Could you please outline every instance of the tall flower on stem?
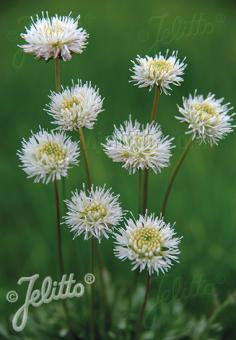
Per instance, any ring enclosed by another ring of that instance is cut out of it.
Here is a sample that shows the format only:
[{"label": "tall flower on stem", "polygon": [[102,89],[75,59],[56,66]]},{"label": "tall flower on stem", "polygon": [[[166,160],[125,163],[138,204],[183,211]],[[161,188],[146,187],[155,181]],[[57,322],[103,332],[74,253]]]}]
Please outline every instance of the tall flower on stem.
[{"label": "tall flower on stem", "polygon": [[117,257],[122,260],[130,259],[132,266],[132,270],[147,271],[147,275],[146,290],[144,300],[138,320],[136,334],[136,339],[139,339],[141,334],[144,315],[145,310],[150,289],[151,279],[151,275],[155,273],[158,274],[167,272],[174,262],[178,262],[179,249],[179,245],[181,238],[176,237],[176,233],[171,225],[164,222],[163,218],[159,218],[152,215],[148,216],[147,214],[144,216],[140,215],[137,221],[131,218],[127,220],[124,228],[120,228],[120,230],[115,233],[115,247],[114,252]]},{"label": "tall flower on stem", "polygon": [[[42,11],[42,16],[41,18],[37,15],[35,20],[31,17],[31,27],[26,28],[26,32],[21,34],[21,37],[25,40],[25,44],[19,46],[27,53],[32,54],[38,59],[48,61],[51,59],[55,59],[55,76],[56,90],[59,90],[61,85],[60,76],[60,60],[66,61],[71,59],[73,54],[81,54],[86,47],[88,35],[86,31],[78,25],[79,16],[75,19],[72,18],[70,13],[68,16],[59,16],[57,15],[50,17],[46,11],[46,16]],[[56,200],[57,216],[57,233],[58,237],[57,240],[61,272],[64,272],[64,268],[62,250],[62,244],[60,226],[60,202],[57,177],[55,177],[54,184]],[[65,199],[66,192],[65,181],[65,177],[62,177],[62,184],[63,196]],[[70,329],[70,320],[67,306],[65,301],[62,302],[67,316]]]},{"label": "tall flower on stem", "polygon": [[[133,123],[131,118],[118,128],[116,126],[112,136],[107,138],[106,142],[103,146],[105,153],[115,162],[121,163],[123,167],[131,173],[134,173],[149,169],[153,170],[155,172],[161,172],[161,170],[169,165],[169,161],[171,156],[172,140],[169,136],[164,136],[159,125],[153,122],[142,125],[136,121]],[[146,211],[146,203],[144,200],[143,205],[143,210]]]},{"label": "tall flower on stem", "polygon": [[98,117],[99,113],[103,111],[103,98],[100,96],[99,91],[96,87],[92,87],[90,83],[87,82],[83,84],[79,79],[75,85],[72,81],[72,87],[63,88],[59,85],[56,92],[51,92],[50,98],[50,102],[46,110],[53,118],[53,124],[57,125],[60,130],[79,132],[82,152],[84,157],[88,188],[90,188],[92,184],[90,170],[89,161],[86,143],[83,130],[85,128],[92,129]]},{"label": "tall flower on stem", "polygon": [[191,135],[179,158],[173,170],[165,193],[161,210],[164,216],[168,201],[175,179],[195,139],[201,143],[207,143],[211,146],[215,145],[228,134],[233,131],[234,125],[232,125],[233,117],[235,114],[229,112],[233,109],[229,103],[223,104],[223,98],[217,100],[214,94],[209,93],[206,97],[197,94],[196,90],[193,96],[191,95],[187,98],[183,98],[183,107],[178,106],[179,112],[182,115],[175,117],[182,122],[188,124],[188,129],[186,134]]},{"label": "tall flower on stem", "polygon": [[[148,87],[150,91],[154,88],[154,95],[152,108],[150,117],[150,121],[153,125],[157,117],[157,113],[159,98],[161,93],[168,94],[171,89],[171,85],[179,85],[183,80],[182,76],[186,67],[185,59],[181,60],[177,58],[177,52],[174,50],[170,56],[168,49],[165,55],[159,54],[152,57],[147,56],[143,57],[138,56],[134,62],[133,60],[132,77],[131,82],[140,87]],[[139,171],[139,196],[143,198],[143,204],[141,204],[141,199],[139,199],[139,212],[147,215],[148,196],[149,168],[147,167]],[[150,287],[150,272],[147,279],[146,293],[139,320],[141,325],[145,308]],[[139,338],[139,330],[137,333],[137,338]],[[148,235],[148,240],[150,235]]]},{"label": "tall flower on stem", "polygon": [[[91,239],[91,267],[90,269],[93,274],[94,270],[94,264],[95,238],[100,243],[103,237],[108,238],[115,226],[117,226],[122,219],[122,210],[118,200],[119,196],[114,196],[110,189],[108,190],[104,187],[93,187],[92,185],[91,189],[86,190],[85,188],[79,192],[75,191],[72,195],[71,199],[66,201],[68,210],[65,218],[65,222],[68,226],[70,230],[74,233],[74,237],[83,236],[85,240]],[[100,258],[99,272],[100,270],[100,277],[103,289],[102,293],[103,295],[103,305],[105,305],[105,316],[108,320],[109,316],[107,308],[107,298],[104,290],[106,289],[103,276],[103,266]],[[91,338],[95,337],[94,336],[94,293],[91,287]],[[97,247],[99,259],[101,256],[99,248]]]},{"label": "tall flower on stem", "polygon": [[[54,182],[56,210],[57,243],[59,270],[60,274],[63,275],[65,271],[64,265],[63,254],[61,231],[60,200],[58,186],[58,181],[67,176],[68,171],[71,166],[78,164],[79,150],[78,143],[72,142],[70,138],[66,137],[64,133],[56,133],[52,132],[50,133],[44,130],[40,130],[37,134],[32,134],[31,138],[27,141],[24,139],[22,143],[22,149],[18,151],[18,155],[22,164],[21,166],[28,176],[30,178],[34,178],[34,182],[40,182],[45,183]],[[69,328],[72,329],[68,310],[66,302],[63,300],[62,304],[68,321]]]},{"label": "tall flower on stem", "polygon": [[[81,84],[83,83],[78,80],[77,84],[72,83],[72,87],[63,88],[60,84],[59,59],[56,59],[56,92],[52,92],[50,96],[50,103],[47,108],[48,113],[53,117],[53,123],[57,125],[59,130],[70,131],[74,130],[79,133],[81,149],[83,155],[87,180],[87,189],[91,191],[91,195],[99,196],[101,194],[100,189],[92,190],[92,181],[87,147],[83,129],[86,128],[92,129],[98,117],[99,113],[103,111],[103,100],[100,95],[99,91],[96,87],[92,87],[90,83]],[[97,220],[97,228],[90,229],[93,231],[93,236],[91,239],[90,264],[90,269],[91,273],[94,273],[95,244],[95,238],[100,239],[101,235],[108,233],[108,223],[106,230],[105,225],[102,229],[102,224],[99,224],[100,219]],[[91,338],[94,338],[95,329],[94,320],[94,295],[93,288],[91,285],[90,324],[90,330]],[[76,200],[79,204],[79,198],[84,199],[83,204],[85,204],[85,196],[81,194],[82,196],[74,194],[72,201]],[[76,226],[74,224],[74,228],[78,227],[77,232],[79,232],[79,225],[82,226],[82,216],[79,223],[78,218]],[[96,215],[95,211],[91,210],[86,216],[95,217]],[[73,207],[71,202],[70,207],[70,215],[72,219],[69,221],[72,223]],[[103,274],[101,272],[100,274],[102,279]],[[105,220],[109,220],[108,215]],[[108,200],[108,192],[106,196]],[[86,199],[92,199],[92,197]]]},{"label": "tall flower on stem", "polygon": [[67,176],[68,170],[72,165],[78,164],[79,148],[78,144],[72,141],[62,133],[56,133],[52,132],[50,133],[44,130],[40,130],[37,134],[32,134],[31,138],[27,141],[24,139],[22,143],[22,149],[18,151],[18,155],[22,164],[21,166],[28,176],[30,178],[34,178],[35,182],[49,183],[50,181],[54,182],[55,195],[56,199],[57,223],[58,247],[58,253],[60,272],[62,275],[64,272],[64,267],[62,249],[61,239],[60,216],[59,200],[58,181],[59,180]]},{"label": "tall flower on stem", "polygon": [[[140,87],[149,87],[150,90],[155,89],[152,109],[150,117],[150,121],[155,121],[156,119],[159,99],[160,93],[168,94],[171,89],[171,85],[179,85],[183,80],[182,76],[187,65],[185,63],[185,57],[182,61],[176,57],[178,56],[178,51],[173,51],[171,55],[169,55],[169,49],[164,56],[161,52],[153,57],[147,56],[143,57],[137,56],[136,60],[132,61],[133,65],[132,72],[132,78],[131,82]],[[149,170],[145,169],[140,175],[139,183],[143,183],[143,191],[142,189],[144,201],[143,208],[143,213],[145,213],[147,207],[148,197],[148,188]]]}]

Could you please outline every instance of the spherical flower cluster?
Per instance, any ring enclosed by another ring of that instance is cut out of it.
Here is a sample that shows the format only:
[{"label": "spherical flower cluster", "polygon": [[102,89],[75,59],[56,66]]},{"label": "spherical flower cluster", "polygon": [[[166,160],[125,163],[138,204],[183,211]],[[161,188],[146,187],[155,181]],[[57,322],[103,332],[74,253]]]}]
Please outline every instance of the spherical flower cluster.
[{"label": "spherical flower cluster", "polygon": [[188,125],[188,129],[187,134],[193,134],[193,139],[197,139],[201,142],[208,143],[211,145],[216,144],[226,135],[231,132],[233,127],[231,124],[234,114],[229,114],[232,108],[229,103],[223,104],[224,98],[216,99],[214,94],[209,93],[205,98],[203,95],[197,95],[197,93],[195,90],[194,96],[191,95],[187,98],[183,98],[183,107],[178,107],[179,111],[182,116],[175,117],[182,122],[186,122]]},{"label": "spherical flower cluster", "polygon": [[152,169],[155,173],[163,168],[168,166],[171,155],[171,148],[173,147],[171,143],[172,139],[167,136],[163,136],[162,132],[158,124],[154,123],[149,123],[142,127],[136,120],[133,124],[130,117],[129,121],[126,121],[123,126],[121,125],[119,129],[116,126],[112,137],[108,137],[106,143],[103,145],[105,153],[115,162],[121,162],[124,168],[128,170],[130,173],[134,173],[139,169]]},{"label": "spherical flower cluster", "polygon": [[56,133],[52,132],[50,133],[44,130],[40,130],[37,134],[32,134],[31,138],[27,141],[24,139],[22,143],[22,149],[18,151],[18,155],[22,163],[22,167],[28,176],[30,178],[34,177],[36,182],[40,182],[47,183],[56,179],[60,180],[63,177],[67,176],[68,169],[74,164],[78,164],[79,148],[77,143],[73,142],[62,133]]},{"label": "spherical flower cluster", "polygon": [[182,76],[187,65],[184,63],[185,59],[181,61],[177,57],[178,52],[174,51],[168,56],[169,51],[168,50],[164,56],[160,53],[154,57],[147,56],[143,57],[138,56],[135,61],[132,61],[133,65],[133,69],[130,70],[133,72],[132,78],[132,82],[133,82],[140,87],[149,87],[150,91],[154,86],[158,86],[163,93],[168,94],[172,84],[175,85],[179,85],[183,81]]},{"label": "spherical flower cluster", "polygon": [[65,220],[66,223],[72,232],[74,232],[74,238],[84,233],[84,239],[88,239],[91,237],[96,237],[100,242],[102,237],[108,238],[114,226],[115,226],[122,220],[122,210],[118,200],[119,196],[114,196],[111,192],[111,190],[106,190],[105,187],[92,187],[90,191],[83,190],[78,193],[77,191],[73,194],[71,199],[66,201],[68,211]]},{"label": "spherical flower cluster", "polygon": [[61,93],[52,92],[50,96],[51,101],[49,105],[47,110],[54,120],[53,123],[57,125],[64,130],[77,130],[80,128],[85,127],[91,129],[95,122],[99,113],[103,111],[103,100],[99,94],[99,90],[92,87],[90,83],[81,84],[83,83],[79,80],[78,83],[73,85],[70,89],[68,86],[65,90],[64,88]]},{"label": "spherical flower cluster", "polygon": [[118,232],[115,235],[115,255],[122,260],[130,260],[132,264],[132,270],[140,269],[139,271],[147,270],[151,276],[155,271],[157,274],[166,272],[172,265],[174,261],[178,262],[178,256],[180,252],[178,248],[181,238],[175,237],[176,234],[172,227],[164,222],[163,218],[158,218],[153,215],[147,216],[140,216],[137,221],[132,219],[128,219],[124,228],[120,228]]},{"label": "spherical flower cluster", "polygon": [[33,54],[39,59],[44,59],[46,60],[60,58],[65,61],[71,59],[73,53],[81,55],[87,44],[88,33],[83,29],[78,27],[79,16],[75,19],[70,16],[60,16],[56,15],[52,17],[49,17],[47,12],[45,17],[43,12],[41,19],[38,15],[35,22],[31,17],[32,22],[30,28],[26,28],[26,33],[21,34],[21,36],[27,43],[19,46],[27,53]]}]

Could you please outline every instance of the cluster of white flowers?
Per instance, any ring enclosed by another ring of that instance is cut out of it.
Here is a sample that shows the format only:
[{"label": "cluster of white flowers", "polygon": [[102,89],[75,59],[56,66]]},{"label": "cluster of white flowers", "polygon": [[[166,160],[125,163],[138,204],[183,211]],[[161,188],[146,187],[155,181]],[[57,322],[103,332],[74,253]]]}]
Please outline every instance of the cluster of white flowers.
[{"label": "cluster of white flowers", "polygon": [[188,123],[188,129],[187,134],[193,134],[193,139],[197,138],[200,142],[209,143],[210,145],[217,144],[224,136],[233,131],[233,127],[231,123],[232,122],[234,113],[229,115],[229,113],[232,109],[229,103],[223,105],[224,98],[216,99],[214,94],[209,93],[205,98],[203,95],[198,95],[195,90],[194,96],[191,95],[187,98],[183,98],[183,107],[178,107],[179,111],[182,116],[175,117],[182,122]]},{"label": "cluster of white flowers", "polygon": [[177,58],[177,53],[175,50],[169,57],[168,54],[169,53],[168,49],[165,55],[159,54],[153,57],[147,56],[143,57],[137,56],[136,60],[132,61],[133,65],[133,69],[130,70],[133,72],[132,79],[133,82],[140,87],[149,87],[151,91],[153,86],[157,86],[166,94],[168,94],[172,84],[175,85],[179,85],[183,80],[182,76],[186,67],[185,60],[181,61]]},{"label": "cluster of white flowers", "polygon": [[[100,242],[103,237],[108,238],[111,233],[115,238],[115,255],[122,260],[127,259],[131,261],[133,270],[147,270],[149,274],[165,272],[178,260],[180,238],[176,236],[173,227],[161,218],[146,214],[139,216],[137,220],[130,218],[126,220],[125,226],[113,231],[123,219],[123,212],[117,196],[104,187],[92,187],[87,190],[75,191],[66,203],[68,209],[64,221],[75,237],[83,235],[86,240],[92,237],[97,238]],[[66,136],[63,131],[76,131],[82,128],[92,129],[100,112],[103,112],[103,99],[96,87],[92,87],[91,83],[79,81],[57,92],[51,92],[49,105],[46,110],[53,119],[52,123],[56,125],[60,132],[48,132],[42,129],[28,140],[23,140],[21,149],[18,153],[23,170],[37,182],[47,183],[67,176],[69,167],[78,163],[79,151],[79,145]],[[159,125],[153,121],[142,126],[138,121],[132,122],[131,118],[118,128],[114,127],[113,135],[102,145],[106,154],[115,162],[119,162],[131,174],[141,170],[152,170],[156,173],[169,165],[170,161],[173,137],[164,136]],[[86,48],[88,35],[84,29],[78,27],[79,16],[74,20],[70,15],[61,17],[57,15],[50,17],[46,13],[32,21],[31,25],[21,37],[27,42],[20,47],[27,53],[33,54],[37,58],[46,60],[53,59],[70,60],[73,53],[80,54]],[[227,134],[233,130],[232,119],[234,114],[228,114],[232,109],[229,104],[223,104],[223,99],[216,99],[214,95],[209,93],[207,97],[199,95],[195,91],[194,96],[183,98],[183,107],[179,107],[180,116],[175,118],[188,124],[188,133],[201,142],[215,144]],[[180,85],[186,67],[185,59],[180,60],[176,51],[170,54],[168,50],[164,56],[161,52],[154,56],[137,57],[133,64],[131,81],[140,87],[159,88],[160,93],[169,94],[172,85]]]},{"label": "cluster of white flowers", "polygon": [[27,53],[35,55],[37,59],[42,59],[46,60],[60,58],[65,61],[71,59],[73,53],[77,54],[81,54],[86,47],[88,35],[86,31],[78,26],[79,16],[74,20],[70,15],[66,16],[57,16],[49,17],[47,12],[45,17],[44,12],[41,19],[38,15],[35,20],[31,18],[32,22],[30,28],[26,28],[26,33],[22,33],[21,36],[26,42],[26,44],[19,46]]},{"label": "cluster of white flowers", "polygon": [[106,144],[103,145],[105,153],[115,162],[119,162],[123,164],[123,167],[131,173],[135,173],[139,169],[152,169],[155,173],[163,168],[168,166],[171,155],[171,148],[173,147],[171,144],[172,139],[167,136],[163,136],[162,132],[158,124],[154,123],[147,123],[145,127],[136,121],[133,123],[130,117],[129,121],[126,121],[119,129],[115,126],[114,132],[111,138],[107,138]]},{"label": "cluster of white flowers", "polygon": [[99,113],[103,111],[103,100],[99,94],[99,90],[92,87],[90,83],[83,84],[79,79],[77,84],[73,84],[71,88],[62,89],[62,92],[52,92],[50,96],[51,101],[48,107],[48,111],[54,119],[53,124],[58,125],[61,129],[70,131],[79,129],[83,127],[91,129],[93,127]]}]

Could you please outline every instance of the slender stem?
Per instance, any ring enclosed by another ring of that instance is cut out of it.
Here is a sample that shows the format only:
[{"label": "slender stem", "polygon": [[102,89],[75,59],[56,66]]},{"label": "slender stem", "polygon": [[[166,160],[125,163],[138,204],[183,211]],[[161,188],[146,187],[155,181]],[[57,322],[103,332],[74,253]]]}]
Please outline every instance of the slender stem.
[{"label": "slender stem", "polygon": [[159,86],[155,86],[155,91],[154,95],[153,104],[150,120],[151,121],[155,121],[157,116],[157,111],[158,103],[160,95],[160,90]]},{"label": "slender stem", "polygon": [[[63,276],[65,272],[64,265],[63,255],[62,244],[61,230],[60,219],[60,202],[58,186],[58,182],[56,178],[55,177],[54,182],[55,197],[56,207],[56,216],[57,236],[57,240],[58,256],[59,270],[61,277]],[[69,328],[74,335],[72,326],[68,308],[67,304],[65,300],[62,300],[62,305],[64,310],[68,325]]]},{"label": "slender stem", "polygon": [[60,60],[58,57],[55,61],[55,77],[56,91],[59,91],[61,87],[60,72]]},{"label": "slender stem", "polygon": [[138,340],[139,340],[142,332],[142,328],[144,316],[145,311],[147,303],[148,297],[150,291],[151,285],[151,275],[147,274],[146,287],[144,299],[140,312],[137,325],[137,330],[135,339]]},{"label": "slender stem", "polygon": [[143,198],[142,213],[145,214],[146,212],[148,200],[148,184],[149,176],[148,176],[149,174],[148,169],[145,169],[143,172],[144,177],[143,182]]},{"label": "slender stem", "polygon": [[104,312],[106,328],[108,329],[109,325],[110,327],[111,319],[111,312],[108,299],[107,292],[107,287],[106,282],[104,276],[106,268],[105,267],[101,250],[98,243],[96,241],[96,253],[98,261],[99,276],[100,276],[101,289],[103,304],[105,312],[105,314]]},{"label": "slender stem", "polygon": [[81,148],[83,153],[85,164],[85,168],[87,179],[87,183],[89,188],[91,188],[92,183],[91,178],[89,164],[88,154],[85,140],[82,128],[81,128],[77,131],[79,131],[80,140]]},{"label": "slender stem", "polygon": [[[133,274],[132,272],[133,276],[130,285],[128,289],[128,293],[129,297],[128,302],[128,314],[130,315],[132,311],[132,302],[133,294],[137,287],[138,278],[139,276],[139,272],[137,271],[136,270]],[[143,189],[143,170],[139,169],[138,174],[138,214],[142,214],[143,212]]]},{"label": "slender stem", "polygon": [[[87,184],[89,189],[91,188],[92,184],[90,172],[89,162],[87,148],[82,128],[79,128],[78,133],[79,131],[80,141],[81,147],[84,159],[85,164],[85,168],[87,179]],[[95,309],[94,302],[94,290],[91,284],[90,297],[90,339],[93,340],[95,339],[95,320],[94,313]],[[90,270],[93,275],[94,273],[94,268],[95,248],[95,240],[92,236],[90,248]]]},{"label": "slender stem", "polygon": [[67,209],[65,208],[66,206],[65,202],[66,196],[66,184],[65,177],[63,177],[62,180],[62,194],[64,207],[65,211]]},{"label": "slender stem", "polygon": [[[55,61],[55,87],[56,91],[60,91],[61,87],[61,83],[60,70],[60,60],[58,57]],[[64,176],[62,179],[62,189],[63,203],[66,197],[66,181]],[[64,207],[65,209],[65,205],[64,203]]]},{"label": "slender stem", "polygon": [[190,138],[187,143],[181,155],[176,164],[170,177],[170,179],[165,193],[163,202],[161,210],[163,216],[165,215],[166,207],[167,207],[168,199],[172,189],[173,185],[173,184],[181,166],[187,155],[192,146],[193,142],[192,138]]},{"label": "slender stem", "polygon": [[[142,211],[144,215],[145,213],[147,208],[148,200],[148,190],[149,174],[149,170],[147,169],[144,170],[143,190],[143,204]],[[159,86],[155,86],[155,90],[154,94],[153,103],[152,109],[150,117],[150,122],[155,121],[157,116],[157,111],[160,94],[160,90]]]},{"label": "slender stem", "polygon": [[141,214],[142,212],[142,172],[141,168],[138,172],[138,213]]},{"label": "slender stem", "polygon": [[[61,275],[65,274],[63,255],[62,245],[62,241],[60,225],[60,203],[58,185],[57,179],[55,177],[54,184],[55,193],[56,201],[56,205],[57,227],[57,241],[58,251],[59,267]],[[56,91],[60,91],[61,86],[60,71],[60,60],[58,57],[55,61],[55,85]],[[76,339],[76,335],[74,333],[69,313],[69,310],[67,304],[65,300],[62,300],[62,303],[63,307],[67,320],[68,326],[72,333],[74,338]],[[65,179],[63,176],[62,181],[62,186],[63,202],[66,196],[66,188]]]},{"label": "slender stem", "polygon": [[58,183],[56,178],[55,177],[54,184],[55,195],[56,205],[56,217],[57,235],[57,239],[58,257],[60,274],[63,275],[65,271],[64,268],[63,254],[62,247],[61,227],[60,222],[60,203],[59,196]]}]

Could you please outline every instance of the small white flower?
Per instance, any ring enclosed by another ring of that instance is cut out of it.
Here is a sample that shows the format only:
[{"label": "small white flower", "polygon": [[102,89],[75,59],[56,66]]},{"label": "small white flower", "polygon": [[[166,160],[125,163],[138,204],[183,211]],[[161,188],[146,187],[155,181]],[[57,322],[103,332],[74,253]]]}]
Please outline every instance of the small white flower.
[{"label": "small white flower", "polygon": [[139,271],[147,270],[151,276],[155,271],[157,274],[166,272],[172,265],[174,261],[178,262],[178,256],[180,252],[178,248],[181,238],[174,237],[176,234],[172,227],[164,222],[163,218],[158,218],[153,215],[147,216],[148,215],[142,216],[140,215],[137,221],[132,219],[128,219],[124,228],[120,228],[116,234],[115,232],[115,247],[114,252],[117,257],[122,260],[130,260],[132,264],[132,270],[140,269]]},{"label": "small white flower", "polygon": [[71,199],[66,201],[68,211],[65,220],[66,223],[72,232],[74,232],[74,237],[84,234],[85,241],[91,237],[96,237],[100,242],[102,237],[108,238],[114,226],[115,226],[122,220],[122,210],[118,201],[119,196],[114,196],[111,192],[111,190],[106,190],[105,187],[92,187],[90,191],[83,190],[78,193],[77,191],[73,194]]},{"label": "small white flower", "polygon": [[168,50],[164,56],[160,53],[154,57],[147,56],[143,57],[137,56],[136,60],[132,61],[133,65],[133,69],[130,70],[133,72],[132,78],[132,82],[133,82],[140,87],[150,87],[150,91],[155,85],[159,87],[161,91],[167,94],[171,88],[170,85],[179,85],[183,81],[182,76],[187,65],[184,63],[185,57],[182,62],[177,57],[178,51],[173,51],[171,55],[168,56],[169,51]]},{"label": "small white flower", "polygon": [[112,136],[107,138],[106,144],[103,144],[105,153],[115,162],[119,162],[123,163],[123,167],[129,171],[129,173],[134,173],[139,169],[152,169],[155,173],[163,168],[168,166],[171,155],[171,148],[174,148],[171,144],[172,139],[167,136],[163,136],[162,132],[158,124],[153,122],[151,123],[147,123],[145,127],[136,121],[133,124],[130,117],[129,121],[126,121],[123,126],[121,125],[119,129],[116,126]]},{"label": "small white flower", "polygon": [[98,114],[103,111],[103,100],[99,94],[99,90],[92,87],[90,83],[86,83],[83,85],[81,81],[78,80],[78,83],[74,85],[70,88],[68,87],[64,89],[60,93],[52,92],[50,96],[51,101],[49,105],[47,110],[54,120],[53,123],[57,125],[64,130],[77,130],[80,128],[85,127],[91,129],[97,119]]},{"label": "small white flower", "polygon": [[26,28],[26,33],[21,34],[21,36],[27,43],[19,46],[27,53],[33,54],[39,59],[44,59],[46,60],[60,58],[65,61],[71,59],[73,53],[77,54],[81,54],[86,47],[88,35],[86,31],[78,26],[79,16],[75,19],[70,16],[60,16],[56,15],[52,17],[49,17],[47,12],[45,17],[43,12],[42,17],[36,16],[36,21],[31,17],[32,22],[30,28]]},{"label": "small white flower", "polygon": [[187,98],[183,98],[183,107],[178,106],[179,112],[183,115],[175,117],[182,122],[186,122],[188,125],[188,129],[187,134],[193,134],[193,139],[197,138],[200,142],[209,143],[210,145],[217,144],[224,136],[233,131],[232,127],[234,127],[231,123],[233,119],[234,114],[229,114],[232,108],[229,103],[223,104],[224,98],[216,99],[214,94],[209,93],[205,98],[203,95],[197,95],[197,91],[195,91],[194,96],[191,95]]},{"label": "small white flower", "polygon": [[72,140],[64,135],[66,134],[60,133],[48,132],[44,130],[40,130],[37,134],[32,134],[31,138],[27,141],[24,138],[22,144],[22,149],[18,151],[18,155],[22,163],[22,167],[28,176],[30,178],[34,177],[36,182],[40,182],[47,183],[56,179],[60,180],[63,177],[67,176],[68,169],[74,164],[78,164],[79,148],[77,143],[70,141]]}]

